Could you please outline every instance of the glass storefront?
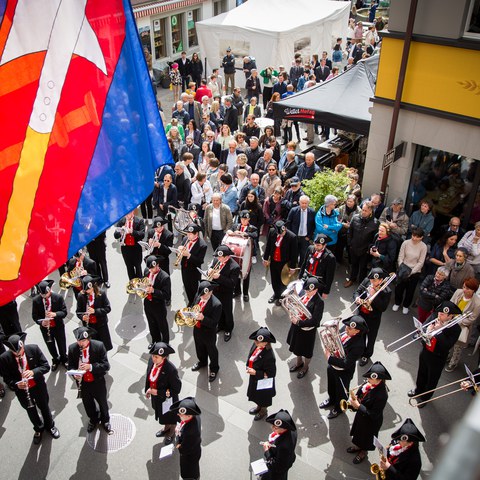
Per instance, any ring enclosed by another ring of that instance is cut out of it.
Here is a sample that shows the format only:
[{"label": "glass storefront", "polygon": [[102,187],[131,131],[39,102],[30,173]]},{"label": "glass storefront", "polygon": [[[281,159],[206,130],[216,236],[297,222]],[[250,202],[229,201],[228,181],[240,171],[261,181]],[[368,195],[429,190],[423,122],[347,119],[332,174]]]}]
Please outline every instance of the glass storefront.
[{"label": "glass storefront", "polygon": [[424,146],[417,145],[416,154],[408,196],[407,204],[409,213],[416,210],[420,201],[428,198],[433,204],[433,212],[435,216],[435,224],[434,231],[439,229],[443,225],[448,224],[451,217],[459,217],[464,228],[471,230],[474,223],[480,219],[480,162],[474,159]]},{"label": "glass storefront", "polygon": [[196,24],[199,19],[199,9],[194,10],[187,11],[187,21],[188,43],[188,49],[193,47],[198,46],[198,39],[196,31]]},{"label": "glass storefront", "polygon": [[167,57],[166,29],[166,18],[152,20],[153,22],[154,47],[155,54],[153,58],[158,59]]},{"label": "glass storefront", "polygon": [[184,44],[183,31],[183,23],[184,13],[180,14],[175,14],[170,17],[171,32],[172,52],[174,56],[182,52],[185,48]]}]

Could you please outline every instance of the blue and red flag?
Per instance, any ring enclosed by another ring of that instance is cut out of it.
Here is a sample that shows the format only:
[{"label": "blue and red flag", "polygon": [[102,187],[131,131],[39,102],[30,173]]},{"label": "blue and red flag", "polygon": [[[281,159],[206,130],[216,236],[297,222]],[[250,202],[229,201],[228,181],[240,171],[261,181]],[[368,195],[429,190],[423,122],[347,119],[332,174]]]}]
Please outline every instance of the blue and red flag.
[{"label": "blue and red flag", "polygon": [[172,162],[130,5],[129,0],[0,0],[0,306],[28,289],[55,269],[96,236],[144,200],[152,192],[154,171],[160,165]]}]

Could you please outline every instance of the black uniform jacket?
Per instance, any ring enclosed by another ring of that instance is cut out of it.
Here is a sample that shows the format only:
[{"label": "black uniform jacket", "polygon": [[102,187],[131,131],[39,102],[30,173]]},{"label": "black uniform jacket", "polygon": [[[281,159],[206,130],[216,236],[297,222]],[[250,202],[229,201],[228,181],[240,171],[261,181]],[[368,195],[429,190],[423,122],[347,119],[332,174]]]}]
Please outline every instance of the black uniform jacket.
[{"label": "black uniform jacket", "polygon": [[[24,345],[25,353],[27,360],[29,370],[33,371],[33,378],[37,385],[45,384],[44,375],[50,371],[49,363],[38,346],[34,344]],[[21,391],[15,383],[22,380],[15,355],[10,351],[5,351],[0,357],[0,374],[8,386],[15,391]]]},{"label": "black uniform jacket", "polygon": [[[213,295],[206,304],[203,310],[204,319],[200,322],[201,330],[207,331],[211,331],[216,332],[217,325],[220,320],[222,312],[222,305],[220,301]],[[200,302],[201,299],[199,295],[197,295],[194,300],[191,306],[196,305]]]},{"label": "black uniform jacket", "polygon": [[[306,328],[313,327],[318,328],[322,319],[323,315],[324,307],[324,302],[318,293],[311,297],[309,301],[306,305],[307,308],[311,314],[311,319],[300,320],[296,325],[297,327],[302,328]],[[302,290],[299,295],[301,298],[306,292]]]},{"label": "black uniform jacket", "polygon": [[421,457],[418,446],[414,444],[413,446],[398,456],[396,460],[385,473],[387,480],[417,480],[420,473],[422,464]]},{"label": "black uniform jacket", "polygon": [[[296,237],[291,231],[287,230],[283,238],[283,240],[280,246],[281,262],[288,262],[290,268],[295,268],[297,263],[298,254]],[[271,228],[268,234],[267,241],[263,258],[265,260],[273,260],[273,256],[276,248],[275,244],[277,239],[277,232]]]},{"label": "black uniform jacket", "polygon": [[[97,267],[96,262],[89,258],[90,257],[85,256],[82,262],[83,268],[88,274],[93,276],[97,275]],[[67,271],[70,272],[76,267],[77,260],[74,256],[74,258],[69,259],[67,263]]]},{"label": "black uniform jacket", "polygon": [[[159,239],[160,247],[156,247],[152,250],[151,255],[162,256],[168,258],[172,251],[168,248],[173,246],[174,234],[164,227]],[[154,237],[155,229],[148,229],[148,240]]]},{"label": "black uniform jacket", "polygon": [[[145,225],[142,219],[138,218],[139,217],[134,217],[132,227],[132,235],[136,243],[144,238],[145,234]],[[115,227],[120,228],[126,225],[126,218],[122,218]],[[120,239],[123,234],[119,231],[114,231],[114,239]]]},{"label": "black uniform jacket", "polygon": [[[336,265],[336,259],[331,250],[325,249],[319,259],[313,258],[315,250],[314,246],[312,245],[308,247],[303,265],[301,267],[299,278],[302,278],[305,273],[309,271],[309,266],[313,265],[312,275],[319,277],[323,285],[321,287],[321,293],[329,294],[331,289],[335,273]],[[313,259],[314,263],[311,265],[310,259]],[[317,264],[315,270],[315,262]]]},{"label": "black uniform jacket", "polygon": [[[95,295],[93,307],[94,309],[94,314],[96,318],[97,322],[91,326],[94,328],[99,327],[104,325],[109,322],[107,316],[111,309],[110,303],[106,295],[103,293],[99,295]],[[88,306],[88,294],[83,291],[78,294],[76,313],[78,318],[83,321],[83,316],[87,310]]]},{"label": "black uniform jacket", "polygon": [[[456,343],[461,332],[461,327],[457,324],[445,329],[430,340],[431,346],[427,348],[426,342],[422,341],[424,349],[428,350],[431,354],[441,359],[446,359],[450,350]],[[436,318],[436,314],[430,315],[425,323],[427,323],[435,318]]]},{"label": "black uniform jacket", "polygon": [[[67,313],[66,305],[62,296],[58,294],[52,292],[50,297],[51,305],[51,311],[56,313],[56,315],[53,319],[57,325],[64,325],[64,318],[66,317]],[[39,294],[33,299],[32,306],[32,318],[37,324],[41,326],[42,320],[46,319],[46,316],[43,298]]]},{"label": "black uniform jacket", "polygon": [[[107,373],[110,368],[110,365],[107,356],[107,352],[103,343],[96,340],[90,339],[89,352],[89,361],[92,366],[91,372],[94,376],[94,380],[102,377]],[[76,369],[78,367],[81,356],[81,350],[78,344],[75,342],[69,346],[68,353],[68,358],[69,368]]]},{"label": "black uniform jacket", "polygon": [[[252,239],[254,239],[258,238],[258,231],[257,227],[254,226],[249,224],[243,233],[247,235]],[[240,232],[242,226],[241,223],[236,223],[232,225],[231,230],[234,232]]]},{"label": "black uniform jacket", "polygon": [[356,361],[361,358],[363,352],[365,348],[365,336],[359,333],[348,340],[344,346],[345,355],[344,359],[333,357],[335,356],[330,356],[328,360],[328,364],[346,372],[349,372],[353,375],[356,365]]},{"label": "black uniform jacket", "polygon": [[181,446],[179,448],[180,455],[199,456],[201,452],[201,421],[200,416],[194,416],[189,422],[185,424],[180,434],[176,440],[176,444]]},{"label": "black uniform jacket", "polygon": [[[190,251],[190,258],[182,257],[182,261],[181,264],[182,268],[188,268],[186,269],[196,270],[197,268],[201,268],[202,264],[203,264],[207,249],[207,245],[203,239],[199,238],[198,239]],[[185,244],[184,240],[184,245],[188,245],[189,241],[187,239]]]},{"label": "black uniform jacket", "polygon": [[[254,361],[252,368],[256,371],[256,375],[249,375],[249,383],[247,393],[248,399],[263,407],[271,406],[272,400],[276,393],[274,380],[273,388],[260,390],[257,390],[257,384],[259,380],[266,378],[275,378],[276,374],[276,361],[274,351],[270,348],[264,348]],[[247,359],[246,366],[249,367],[249,359],[255,350],[256,346],[253,344],[249,352]]]},{"label": "black uniform jacket", "polygon": [[[369,318],[380,318],[382,314],[388,307],[390,299],[392,292],[388,286],[380,292],[379,292],[371,303],[372,311],[364,315]],[[353,295],[354,300],[361,296],[362,299],[366,299],[368,295],[366,292],[370,286],[370,280],[366,277],[360,284],[356,290]],[[361,307],[359,307],[359,313],[363,314]]]},{"label": "black uniform jacket", "polygon": [[218,278],[213,281],[218,284],[217,292],[233,292],[240,274],[240,268],[237,262],[232,258],[230,258],[223,267]]},{"label": "black uniform jacket", "polygon": [[[155,302],[164,302],[171,298],[171,281],[170,277],[167,273],[160,269],[158,273],[155,278],[153,286],[154,289],[151,295],[151,301]],[[149,269],[145,269],[144,274],[147,278],[150,274]],[[144,301],[146,302],[150,301],[150,300],[147,296]]]},{"label": "black uniform jacket", "polygon": [[[286,473],[293,464],[296,458],[295,451],[297,440],[297,432],[288,430],[274,440],[275,448],[271,448],[264,452],[264,455],[269,472],[269,473],[278,475]],[[276,478],[274,475],[272,479]]]}]

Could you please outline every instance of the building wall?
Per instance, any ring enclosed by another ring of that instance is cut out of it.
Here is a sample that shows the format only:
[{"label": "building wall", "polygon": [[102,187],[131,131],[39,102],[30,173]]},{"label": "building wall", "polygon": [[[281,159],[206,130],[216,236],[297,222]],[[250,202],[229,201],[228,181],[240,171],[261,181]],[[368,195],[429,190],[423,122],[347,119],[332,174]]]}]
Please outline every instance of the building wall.
[{"label": "building wall", "polygon": [[[480,160],[480,127],[409,111],[401,110],[394,145],[397,145],[403,141],[408,142],[405,157],[400,159],[391,166],[389,175],[388,188],[388,196],[390,200],[398,196],[404,198],[409,186],[414,159],[416,145],[423,145]],[[362,189],[364,196],[369,195],[380,190],[382,175],[382,168],[383,156],[387,150],[388,139],[392,113],[392,107],[376,103],[373,110]]]}]

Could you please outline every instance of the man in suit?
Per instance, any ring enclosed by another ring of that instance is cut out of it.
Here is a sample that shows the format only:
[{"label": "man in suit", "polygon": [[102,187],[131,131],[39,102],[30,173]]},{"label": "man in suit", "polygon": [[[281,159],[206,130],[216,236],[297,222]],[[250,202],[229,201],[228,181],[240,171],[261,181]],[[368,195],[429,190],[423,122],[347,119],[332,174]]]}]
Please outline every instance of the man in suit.
[{"label": "man in suit", "polygon": [[226,164],[228,168],[228,173],[233,174],[234,169],[237,163],[236,161],[239,154],[243,153],[242,151],[237,149],[237,142],[232,139],[229,143],[229,148],[221,151],[220,158],[220,164]]},{"label": "man in suit", "polygon": [[232,213],[228,205],[222,203],[222,196],[219,192],[212,195],[212,203],[206,207],[204,217],[206,237],[210,239],[213,248],[215,251],[220,244],[225,234],[225,232],[231,228],[233,221]]},{"label": "man in suit", "polygon": [[285,93],[287,92],[287,78],[286,73],[281,73],[279,74],[278,81],[277,83],[273,85],[273,88],[272,93],[279,93],[280,97]]},{"label": "man in suit", "polygon": [[159,258],[153,255],[149,255],[145,260],[146,266],[147,267],[143,275],[149,279],[149,285],[146,289],[147,296],[144,299],[144,309],[153,343],[160,341],[167,343],[169,342],[169,327],[167,321],[167,313],[166,302],[171,299],[171,283],[170,276],[160,269]]},{"label": "man in suit", "polygon": [[19,318],[18,309],[16,300],[12,300],[14,301],[9,302],[4,305],[0,306],[0,325],[4,332],[4,334],[8,336],[21,331],[22,329],[20,325]]},{"label": "man in suit", "polygon": [[188,100],[185,106],[185,108],[187,111],[189,115],[190,119],[194,119],[197,126],[197,127],[201,125],[202,119],[202,114],[201,109],[200,102],[195,101],[194,96],[195,95],[189,94],[188,93],[187,100]]},{"label": "man in suit", "polygon": [[168,174],[164,176],[163,182],[161,182],[158,188],[155,188],[153,196],[153,205],[156,210],[157,216],[166,217],[169,211],[169,206],[177,207],[178,203],[178,191],[176,185],[173,184],[172,175]]},{"label": "man in suit", "polygon": [[330,68],[327,67],[325,59],[321,59],[320,64],[316,69],[315,67],[315,73],[316,81],[319,82],[324,82],[330,74]]},{"label": "man in suit", "polygon": [[213,296],[214,284],[206,280],[199,283],[197,294],[191,306],[198,306],[199,312],[196,318],[196,323],[193,332],[195,347],[198,360],[192,367],[191,371],[197,371],[206,366],[210,359],[209,370],[209,382],[213,382],[216,378],[219,369],[216,330],[222,314],[222,304],[214,294]]},{"label": "man in suit", "polygon": [[[38,346],[33,344],[25,346],[26,333],[21,332],[8,337],[4,343],[9,350],[0,355],[0,372],[6,383],[15,393],[22,407],[26,410],[35,432],[33,442],[36,446],[41,442],[43,431],[47,430],[55,440],[61,436],[55,425],[49,405],[49,397],[44,377],[49,370],[49,364]],[[40,410],[42,417],[41,419],[37,410]]]},{"label": "man in suit", "polygon": [[315,229],[315,212],[310,206],[309,208],[310,198],[306,195],[302,195],[299,200],[299,205],[291,209],[286,220],[286,227],[297,236],[297,248],[299,255],[299,266],[304,263],[306,251],[312,240]]},{"label": "man in suit", "polygon": [[221,147],[220,143],[215,141],[215,130],[211,131],[208,131],[206,135],[207,142],[209,143],[210,150],[214,153],[216,158],[220,159],[221,153]]},{"label": "man in suit", "polygon": [[323,50],[321,60],[325,60],[325,64],[330,70],[331,72],[332,68],[332,62],[329,58],[328,60],[328,52]]},{"label": "man in suit", "polygon": [[186,228],[187,237],[183,245],[179,247],[181,254],[180,258],[182,279],[189,305],[193,302],[201,276],[200,272],[197,269],[202,267],[207,249],[207,245],[203,239],[199,238],[199,232],[201,231],[201,227],[195,223],[191,223]]},{"label": "man in suit", "polygon": [[225,97],[224,101],[225,107],[224,125],[229,125],[232,136],[238,129],[239,124],[238,119],[238,112],[237,108],[233,105],[231,97]]},{"label": "man in suit", "polygon": [[181,208],[186,208],[189,204],[191,192],[191,183],[190,179],[186,177],[185,170],[185,164],[182,162],[177,162],[174,169],[175,171],[175,178],[174,182],[177,190],[177,196],[178,206]]},{"label": "man in suit", "polygon": [[106,288],[110,288],[107,262],[106,257],[106,231],[101,233],[93,240],[87,245],[87,250],[91,259],[96,263],[99,275],[103,281]]},{"label": "man in suit", "polygon": [[193,136],[189,135],[188,135],[185,140],[185,145],[183,145],[180,151],[180,157],[183,158],[184,153],[189,153],[193,155],[193,162],[197,167],[198,163],[198,158],[201,150],[199,146],[195,145]]},{"label": "man in suit", "polygon": [[[238,264],[232,257],[234,253],[227,245],[221,245],[214,251],[214,256],[217,260],[206,274],[211,274],[213,279],[218,286],[214,293],[222,305],[222,312],[217,331],[224,331],[224,342],[230,341],[234,326],[233,309],[233,297],[234,291],[240,272],[240,268]],[[215,273],[211,272],[213,267]]]},{"label": "man in suit", "polygon": [[51,370],[56,371],[60,362],[67,368],[67,355],[64,319],[67,314],[67,310],[64,299],[61,295],[52,292],[53,280],[44,280],[37,285],[37,290],[39,294],[35,296],[32,302],[32,318],[39,326],[47,347],[52,357],[52,363]]},{"label": "man in suit", "polygon": [[185,51],[182,51],[181,56],[182,57],[174,61],[177,63],[179,72],[182,78],[182,91],[185,91],[187,87],[189,82],[190,68],[190,63],[191,63],[190,59],[188,59]]},{"label": "man in suit", "polygon": [[286,287],[281,280],[281,270],[287,262],[292,273],[297,265],[298,254],[296,237],[292,232],[288,230],[284,222],[280,220],[274,224],[274,228],[270,229],[268,235],[263,260],[264,267],[270,267],[271,279],[273,294],[268,301],[268,303],[275,303],[278,307],[280,304],[280,298]]},{"label": "man in suit", "polygon": [[340,406],[340,400],[348,398],[348,390],[356,368],[356,361],[360,358],[365,347],[365,343],[364,334],[369,330],[363,318],[357,315],[355,315],[350,318],[346,319],[341,322],[346,326],[341,333],[340,339],[343,346],[344,355],[335,355],[339,352],[331,352],[324,350],[328,365],[327,369],[328,389],[329,397],[320,404],[318,408],[325,409],[333,407],[327,417],[329,419],[335,418],[341,413]]},{"label": "man in suit", "polygon": [[[73,376],[80,386],[82,402],[89,420],[87,427],[87,433],[93,432],[100,421],[108,435],[113,434],[110,421],[106,384],[104,376],[110,370],[110,366],[107,356],[107,352],[103,343],[99,341],[91,339],[91,330],[86,327],[78,327],[73,332],[77,341],[69,346],[68,355],[69,365],[71,369],[77,369],[85,373]],[[96,402],[100,410],[97,410]]]},{"label": "man in suit", "polygon": [[298,80],[303,76],[304,72],[304,68],[302,65],[302,60],[300,57],[295,59],[295,65],[293,65],[290,69],[290,74],[289,72],[290,80],[295,90],[297,90],[297,88]]}]

